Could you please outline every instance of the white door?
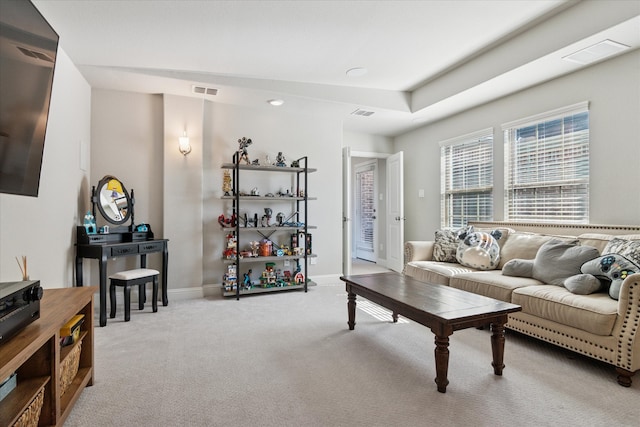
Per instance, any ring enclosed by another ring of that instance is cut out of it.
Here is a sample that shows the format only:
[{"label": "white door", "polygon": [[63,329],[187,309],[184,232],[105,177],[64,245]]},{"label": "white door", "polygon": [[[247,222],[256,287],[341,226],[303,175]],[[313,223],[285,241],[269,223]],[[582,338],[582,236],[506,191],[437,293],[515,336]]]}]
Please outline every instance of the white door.
[{"label": "white door", "polygon": [[342,173],[343,173],[342,210],[343,230],[342,241],[343,245],[342,252],[342,272],[345,276],[351,274],[351,221],[350,217],[351,213],[351,162],[350,147],[344,147],[342,151],[343,158]]},{"label": "white door", "polygon": [[387,267],[397,272],[401,272],[403,268],[404,258],[404,223],[403,186],[403,151],[390,156],[387,160],[387,263]]},{"label": "white door", "polygon": [[377,160],[359,164],[355,166],[355,200],[354,204],[355,212],[354,218],[355,222],[355,257],[361,259],[376,262],[377,255],[375,250],[376,246],[377,210],[377,202],[376,198],[377,190]]}]

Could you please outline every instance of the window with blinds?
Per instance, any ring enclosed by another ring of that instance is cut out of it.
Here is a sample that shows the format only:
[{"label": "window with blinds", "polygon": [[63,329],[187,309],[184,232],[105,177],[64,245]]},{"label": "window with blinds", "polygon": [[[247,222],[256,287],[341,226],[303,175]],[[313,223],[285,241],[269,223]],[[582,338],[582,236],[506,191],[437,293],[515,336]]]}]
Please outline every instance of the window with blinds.
[{"label": "window with blinds", "polygon": [[459,228],[465,226],[469,220],[493,220],[493,129],[489,128],[475,133],[451,139],[440,143],[441,149],[441,224],[443,228]]},{"label": "window with blinds", "polygon": [[585,102],[506,124],[502,126],[505,144],[505,219],[512,221],[557,222],[574,223],[588,223],[589,217],[589,118],[588,103]]}]

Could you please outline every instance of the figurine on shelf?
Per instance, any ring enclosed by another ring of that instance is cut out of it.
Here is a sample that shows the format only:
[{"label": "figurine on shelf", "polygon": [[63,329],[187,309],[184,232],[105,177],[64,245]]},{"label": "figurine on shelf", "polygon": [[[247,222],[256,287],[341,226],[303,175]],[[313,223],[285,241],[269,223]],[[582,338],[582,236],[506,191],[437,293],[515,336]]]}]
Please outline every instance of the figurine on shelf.
[{"label": "figurine on shelf", "polygon": [[252,140],[245,137],[240,138],[242,139],[238,139],[239,147],[238,154],[238,162],[239,164],[242,160],[243,161],[248,165],[252,164],[251,163],[249,159],[248,154],[247,147],[252,144]]},{"label": "figurine on shelf", "polygon": [[259,161],[258,159],[254,159],[251,164],[254,166],[259,166],[260,164],[259,165]]},{"label": "figurine on shelf", "polygon": [[294,168],[298,168],[299,166],[299,162],[298,160],[294,160],[293,162],[292,160],[291,167]]},{"label": "figurine on shelf", "polygon": [[230,193],[232,189],[232,187],[231,180],[232,182],[231,174],[229,170],[224,170],[223,175],[223,184],[222,189],[224,193],[224,196],[230,196]]},{"label": "figurine on shelf", "polygon": [[301,271],[301,267],[298,265],[294,276],[294,280],[295,284],[300,285],[304,284],[305,279],[304,275]]},{"label": "figurine on shelf", "polygon": [[286,161],[285,157],[282,152],[278,152],[278,154],[276,158],[276,166],[281,167],[286,167]]},{"label": "figurine on shelf", "polygon": [[269,227],[270,225],[270,220],[272,216],[272,209],[270,208],[264,208],[265,215],[261,217],[261,223],[263,227]]},{"label": "figurine on shelf", "polygon": [[232,214],[231,217],[227,218],[224,214],[222,214],[218,217],[218,221],[221,227],[226,228],[231,227],[235,227],[237,222],[237,218],[235,214]]},{"label": "figurine on shelf", "polygon": [[233,291],[236,289],[237,283],[236,264],[232,264],[227,266],[227,273],[223,275],[223,282],[225,291]]},{"label": "figurine on shelf", "polygon": [[251,279],[252,269],[249,269],[247,273],[244,274],[243,283],[243,289],[248,290],[252,288],[252,284]]},{"label": "figurine on shelf", "polygon": [[236,259],[237,253],[237,238],[234,233],[229,233],[226,237],[226,249],[225,249],[223,254],[226,259]]},{"label": "figurine on shelf", "polygon": [[252,257],[258,257],[259,242],[257,241],[252,241],[250,242],[249,242],[251,250]]}]

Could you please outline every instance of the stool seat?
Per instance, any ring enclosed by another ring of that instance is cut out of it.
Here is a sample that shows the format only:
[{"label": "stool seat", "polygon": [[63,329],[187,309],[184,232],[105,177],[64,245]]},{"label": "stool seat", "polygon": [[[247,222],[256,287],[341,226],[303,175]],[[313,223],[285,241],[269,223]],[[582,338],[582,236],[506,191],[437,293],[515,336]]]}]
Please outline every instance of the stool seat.
[{"label": "stool seat", "polygon": [[135,279],[142,278],[159,274],[159,271],[153,269],[143,268],[138,269],[128,270],[116,273],[108,277],[111,279],[127,280],[131,280]]},{"label": "stool seat", "polygon": [[116,311],[116,299],[115,286],[120,286],[124,287],[125,312],[125,322],[130,320],[130,287],[138,285],[138,290],[139,310],[143,310],[146,297],[146,283],[153,282],[153,293],[152,306],[153,312],[157,312],[158,282],[159,271],[153,269],[141,268],[119,272],[109,276],[110,282],[110,318],[114,318]]}]

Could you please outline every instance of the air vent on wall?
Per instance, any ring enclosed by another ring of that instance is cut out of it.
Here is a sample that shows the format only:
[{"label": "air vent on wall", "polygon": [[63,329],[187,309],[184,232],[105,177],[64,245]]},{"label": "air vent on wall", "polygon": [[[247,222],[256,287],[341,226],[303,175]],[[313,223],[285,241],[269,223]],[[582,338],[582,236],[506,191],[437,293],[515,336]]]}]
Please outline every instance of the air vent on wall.
[{"label": "air vent on wall", "polygon": [[613,55],[629,48],[629,46],[607,39],[598,43],[563,57],[562,59],[584,65],[586,65]]},{"label": "air vent on wall", "polygon": [[192,88],[193,93],[201,94],[210,95],[214,96],[217,95],[218,90],[214,88],[210,88],[206,87],[193,85]]},{"label": "air vent on wall", "polygon": [[25,48],[20,46],[16,46],[17,48],[22,54],[31,58],[42,60],[47,62],[54,63],[54,60],[49,56],[41,52]]},{"label": "air vent on wall", "polygon": [[372,115],[375,113],[372,111],[368,111],[360,109],[357,109],[351,113],[351,115],[366,116],[368,116],[367,117]]}]

